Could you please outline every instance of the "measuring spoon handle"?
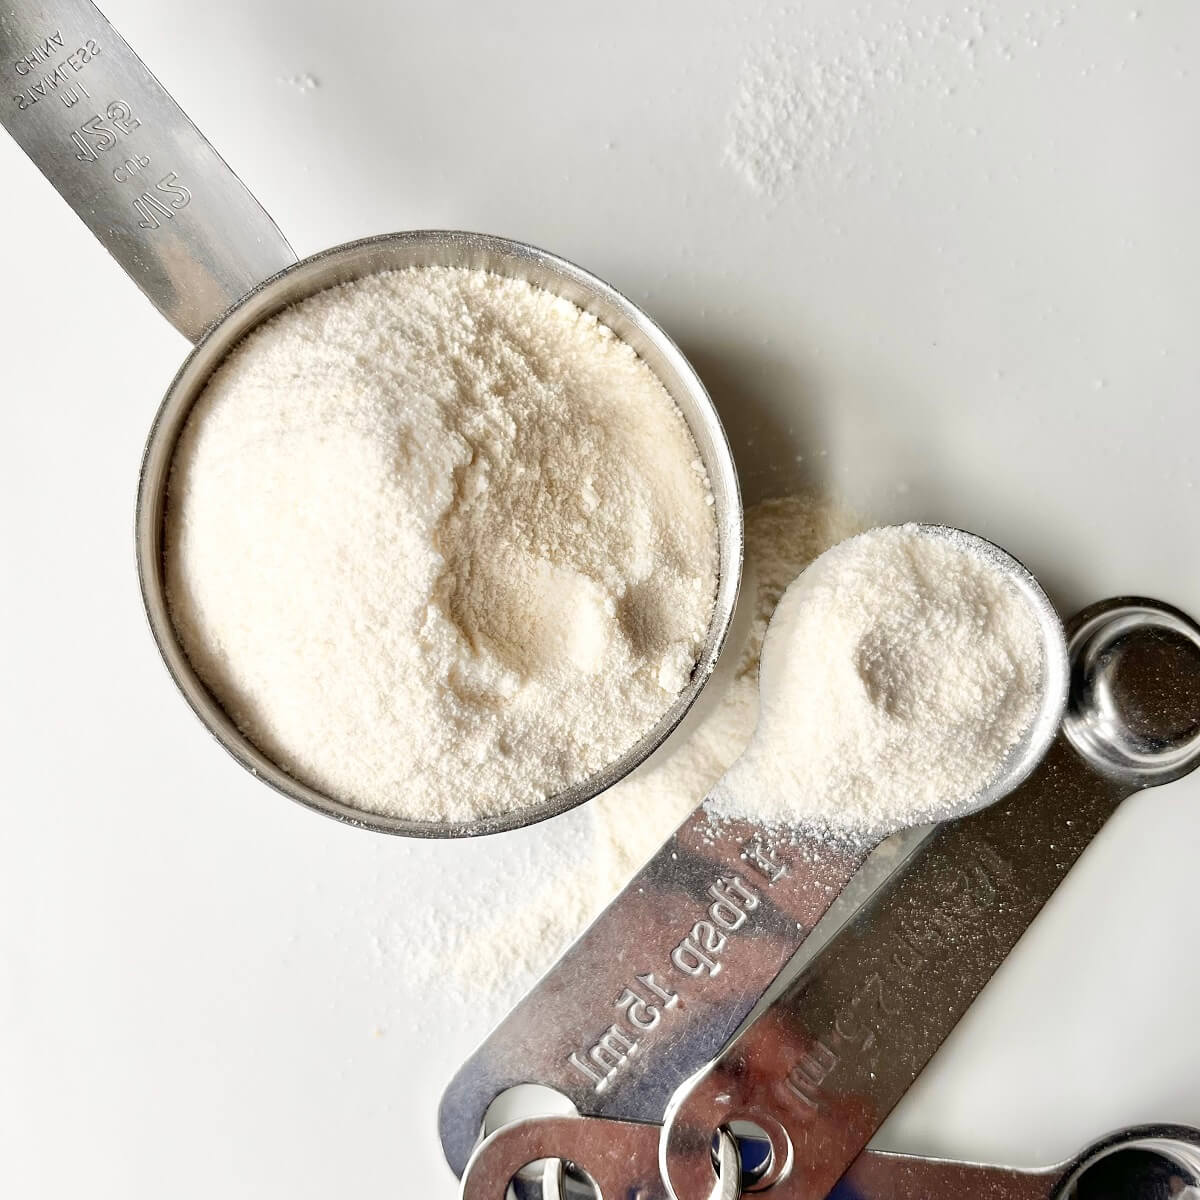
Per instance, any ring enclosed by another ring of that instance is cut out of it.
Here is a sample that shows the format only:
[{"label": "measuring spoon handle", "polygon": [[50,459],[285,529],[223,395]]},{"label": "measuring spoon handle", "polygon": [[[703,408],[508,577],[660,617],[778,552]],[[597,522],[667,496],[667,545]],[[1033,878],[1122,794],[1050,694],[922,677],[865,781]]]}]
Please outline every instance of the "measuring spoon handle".
[{"label": "measuring spoon handle", "polygon": [[1053,1200],[1062,1181],[1062,1168],[1056,1168],[1049,1171],[1027,1170],[925,1158],[909,1155],[868,1151],[862,1153],[828,1196],[828,1200]]},{"label": "measuring spoon handle", "polygon": [[[657,1168],[658,1126],[595,1118],[553,1117],[513,1122],[480,1144],[464,1173],[461,1200],[505,1200],[511,1179],[527,1164],[541,1160],[568,1159],[586,1171],[604,1196],[636,1197],[640,1200],[670,1200]],[[1045,1170],[1024,1170],[865,1150],[828,1196],[828,1200],[1056,1200],[1070,1172],[1061,1166]],[[1068,1200],[1097,1200],[1089,1195]],[[556,1193],[547,1189],[547,1200]]]},{"label": "measuring spoon handle", "polygon": [[1189,1126],[1156,1123],[1114,1131],[1085,1149],[1071,1162],[1040,1170],[974,1164],[871,1151],[863,1152],[831,1192],[827,1200],[1110,1200],[1114,1197],[1146,1199],[1200,1195],[1200,1130]]},{"label": "measuring spoon handle", "polygon": [[744,821],[712,822],[703,806],[696,810],[460,1069],[443,1094],[438,1128],[449,1165],[460,1175],[479,1137],[486,1111],[495,1097],[516,1083],[535,1083],[554,1088],[570,1099],[579,1114],[658,1123],[675,1088],[720,1051],[865,860],[869,846],[835,846],[803,840],[771,846],[758,825]]},{"label": "measuring spoon handle", "polygon": [[0,95],[0,121],[56,189],[167,319],[193,342],[229,307],[264,280],[296,261],[296,256],[274,222],[123,39],[89,0],[8,0],[0,10],[0,69],[6,85]]},{"label": "measuring spoon handle", "polygon": [[705,1196],[712,1183],[711,1156],[701,1152],[698,1142],[735,1119],[755,1120],[791,1151],[791,1171],[778,1187],[779,1200],[822,1200],[854,1160],[997,969],[1082,852],[1133,786],[1095,774],[1060,734],[1038,771],[1005,802],[938,828],[920,856],[854,918],[773,1005],[758,1018],[668,1109],[664,1162],[673,1193],[682,1200]]}]

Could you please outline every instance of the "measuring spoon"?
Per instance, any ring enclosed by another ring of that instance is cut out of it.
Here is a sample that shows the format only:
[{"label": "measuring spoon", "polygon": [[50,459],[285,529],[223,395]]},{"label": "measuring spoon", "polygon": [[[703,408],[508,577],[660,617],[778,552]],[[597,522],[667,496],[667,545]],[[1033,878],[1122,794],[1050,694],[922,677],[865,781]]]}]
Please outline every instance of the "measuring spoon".
[{"label": "measuring spoon", "polygon": [[[756,822],[740,820],[714,822],[702,803],[455,1075],[443,1096],[438,1127],[449,1165],[460,1175],[484,1127],[485,1114],[496,1097],[518,1083],[538,1083],[563,1093],[580,1113],[659,1123],[677,1087],[721,1050],[871,852],[878,840],[832,840],[818,831],[774,840]],[[983,539],[941,526],[919,526],[921,536],[949,540],[965,553],[979,555],[1002,573],[1027,601],[1038,622],[1042,653],[1041,690],[1033,723],[989,784],[975,795],[962,797],[957,812],[972,812],[997,800],[1027,777],[1044,754],[1060,723],[1068,681],[1062,624],[1033,576],[1007,553]],[[764,714],[754,738],[785,743],[790,730],[775,728]],[[762,678],[770,677],[772,642],[769,630],[763,649]],[[740,788],[757,786],[748,771],[727,774]]]},{"label": "measuring spoon", "polygon": [[[811,964],[807,971],[710,1066],[679,1091],[662,1118],[642,1122],[552,1117],[503,1127],[482,1143],[463,1182],[465,1200],[499,1200],[515,1173],[532,1159],[567,1158],[599,1181],[593,1166],[610,1182],[604,1195],[707,1200],[723,1185],[712,1160],[713,1134],[747,1121],[771,1143],[771,1153],[752,1186],[782,1200],[825,1197],[852,1162],[866,1180],[879,1177],[863,1147],[1119,803],[1135,791],[1180,779],[1200,763],[1200,626],[1172,606],[1141,598],[1119,598],[1092,605],[1070,622],[1071,691],[1062,733],[1039,771],[1003,804],[943,826]],[[919,1160],[897,1164],[916,1175]]]},{"label": "measuring spoon", "polygon": [[[138,569],[147,618],[169,673],[198,717],[235,760],[275,789],[308,807],[351,824],[389,833],[444,837],[483,834],[530,824],[565,811],[606,789],[641,763],[678,724],[709,678],[727,632],[736,599],[742,558],[742,516],[736,473],[726,435],[702,383],[675,344],[647,314],[598,278],[553,254],[504,238],[456,231],[405,232],[346,243],[300,261],[265,211],[110,24],[88,0],[7,0],[0,8],[0,72],[8,85],[0,93],[0,122],[152,302],[196,346],[172,382],[151,428],[140,475],[136,523]],[[175,444],[192,404],[227,353],[261,322],[322,290],[379,272],[422,266],[467,267],[519,278],[565,298],[598,318],[636,351],[662,383],[688,424],[711,483],[719,541],[718,587],[706,639],[690,681],[653,728],[613,764],[537,804],[469,822],[420,821],[365,812],[288,775],[245,738],[198,678],[177,639],[166,608],[161,546],[167,482]]]},{"label": "measuring spoon", "polygon": [[[1155,1124],[1122,1129],[1094,1143],[1069,1162],[1045,1169],[1024,1169],[865,1150],[829,1193],[828,1200],[1167,1200],[1172,1197],[1194,1200],[1200,1195],[1200,1131],[1188,1126]],[[507,1193],[509,1183],[525,1163],[562,1154],[571,1160],[576,1177],[584,1172],[602,1197],[635,1197],[639,1200],[670,1200],[654,1162],[658,1131],[655,1126],[596,1118],[553,1117],[522,1121],[501,1129],[480,1145],[463,1178],[462,1200],[498,1200]],[[728,1200],[760,1189],[761,1178],[741,1179],[737,1141],[723,1130],[713,1151],[721,1183],[706,1200]],[[561,1200],[569,1194],[562,1171],[545,1171],[539,1200]],[[589,1164],[581,1173],[578,1163]]]},{"label": "measuring spoon", "polygon": [[666,1112],[660,1167],[675,1200],[706,1200],[716,1183],[710,1148],[714,1132],[740,1120],[758,1125],[772,1144],[771,1162],[760,1183],[781,1200],[821,1200],[859,1154],[1120,802],[1134,792],[1179,778],[1200,763],[1200,627],[1178,609],[1147,599],[1121,598],[1100,603],[1079,614],[1070,625],[1071,691],[1063,729],[1036,775],[1000,805],[942,826],[894,879],[861,909],[795,982],[709,1066],[675,1096]]},{"label": "measuring spoon", "polygon": [[829,1200],[1174,1200],[1200,1200],[1200,1129],[1176,1125],[1146,1125],[1120,1130],[1090,1146],[1070,1162],[1046,1169],[1026,1170],[878,1152],[863,1153],[830,1194]]}]

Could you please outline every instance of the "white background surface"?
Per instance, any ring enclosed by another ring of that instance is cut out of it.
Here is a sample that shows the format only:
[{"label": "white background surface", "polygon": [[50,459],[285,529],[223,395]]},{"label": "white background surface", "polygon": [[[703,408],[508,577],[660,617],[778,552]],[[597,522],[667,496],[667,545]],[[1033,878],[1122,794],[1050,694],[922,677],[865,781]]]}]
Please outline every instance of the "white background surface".
[{"label": "white background surface", "polygon": [[[106,11],[305,254],[358,235],[415,227],[477,228],[536,242],[588,266],[651,310],[692,356],[727,418],[749,501],[823,475],[873,517],[942,519],[991,536],[1027,561],[1066,611],[1109,593],[1141,591],[1200,612],[1197,517],[1200,272],[1200,9],[1184,0],[1047,6],[892,4],[430,4],[213,0],[202,6],[109,0]],[[172,689],[142,622],[134,569],[131,519],[139,454],[159,395],[186,349],[11,143],[1,137],[0,507],[3,523],[3,827],[0,831],[0,1193],[7,1197],[209,1198],[450,1197],[433,1123],[441,1086],[497,1015],[406,979],[405,955],[454,908],[463,885],[518,893],[553,850],[543,829],[472,844],[411,844],[336,826],[274,796],[218,752]],[[881,1135],[894,1148],[1034,1163],[1053,1160],[1116,1124],[1159,1118],[1200,1124],[1199,779],[1127,802]],[[774,40],[805,64],[794,85],[808,119],[796,171],[773,198],[756,194],[722,156],[743,70]],[[305,92],[285,80],[307,72],[320,84]]]}]

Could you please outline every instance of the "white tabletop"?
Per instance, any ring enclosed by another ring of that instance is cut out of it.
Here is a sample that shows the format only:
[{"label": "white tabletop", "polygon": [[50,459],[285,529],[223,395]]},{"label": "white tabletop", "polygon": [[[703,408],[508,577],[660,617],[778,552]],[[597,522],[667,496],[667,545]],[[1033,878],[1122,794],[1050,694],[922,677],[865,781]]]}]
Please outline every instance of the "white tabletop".
[{"label": "white tabletop", "polygon": [[[106,11],[304,253],[359,235],[421,226],[481,229],[535,242],[588,266],[647,307],[692,355],[726,417],[749,500],[823,478],[876,519],[932,518],[978,530],[1025,559],[1065,612],[1115,592],[1152,594],[1200,613],[1200,451],[1200,208],[1198,7],[1183,0],[1034,6],[811,0],[802,7],[741,3],[489,4],[215,0],[201,6],[110,0]],[[134,570],[131,518],[140,449],[158,398],[186,348],[10,142],[0,137],[4,211],[0,452],[4,550],[3,831],[0,841],[0,1191],[15,1198],[449,1198],[454,1192],[433,1128],[442,1085],[497,1015],[406,976],[405,956],[454,906],[461,879],[514,893],[547,845],[544,829],[469,844],[415,844],[340,827],[272,795],[219,752],[172,689],[144,626]],[[1115,1125],[1160,1118],[1200,1125],[1199,778],[1133,799],[1123,806],[879,1137],[889,1147],[1032,1164],[1054,1160]],[[742,87],[795,101],[775,135],[790,169],[762,193],[725,154]]]}]

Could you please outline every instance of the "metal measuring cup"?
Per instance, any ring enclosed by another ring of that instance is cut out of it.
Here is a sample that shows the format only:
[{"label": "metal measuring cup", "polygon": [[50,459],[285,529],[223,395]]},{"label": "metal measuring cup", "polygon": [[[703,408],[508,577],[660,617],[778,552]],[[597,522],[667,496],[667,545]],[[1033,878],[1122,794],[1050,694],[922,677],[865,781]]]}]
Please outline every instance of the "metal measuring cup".
[{"label": "metal measuring cup", "polygon": [[[688,711],[711,673],[733,617],[742,561],[742,510],[729,442],[705,388],[677,346],[645,312],[595,276],[545,251],[505,238],[457,231],[405,232],[349,242],[299,261],[273,221],[98,10],[87,0],[10,0],[0,12],[0,69],[14,75],[0,102],[0,121],[157,308],[196,345],[168,389],[151,428],[141,469],[136,516],[137,562],[147,620],[169,672],[193,710],[225,749],[251,773],[305,806],[363,828],[413,836],[457,837],[509,830],[562,813],[600,793],[634,769],[661,744]],[[519,278],[567,299],[595,316],[632,347],[659,379],[685,418],[711,482],[719,540],[719,575],[714,607],[702,652],[687,686],[650,731],[606,768],[533,806],[472,821],[421,821],[366,812],[295,779],[264,755],[239,731],[193,670],[171,624],[164,589],[163,536],[167,484],[174,448],[191,406],[220,362],[256,325],[322,290],[378,272],[420,266],[466,267]]]}]

